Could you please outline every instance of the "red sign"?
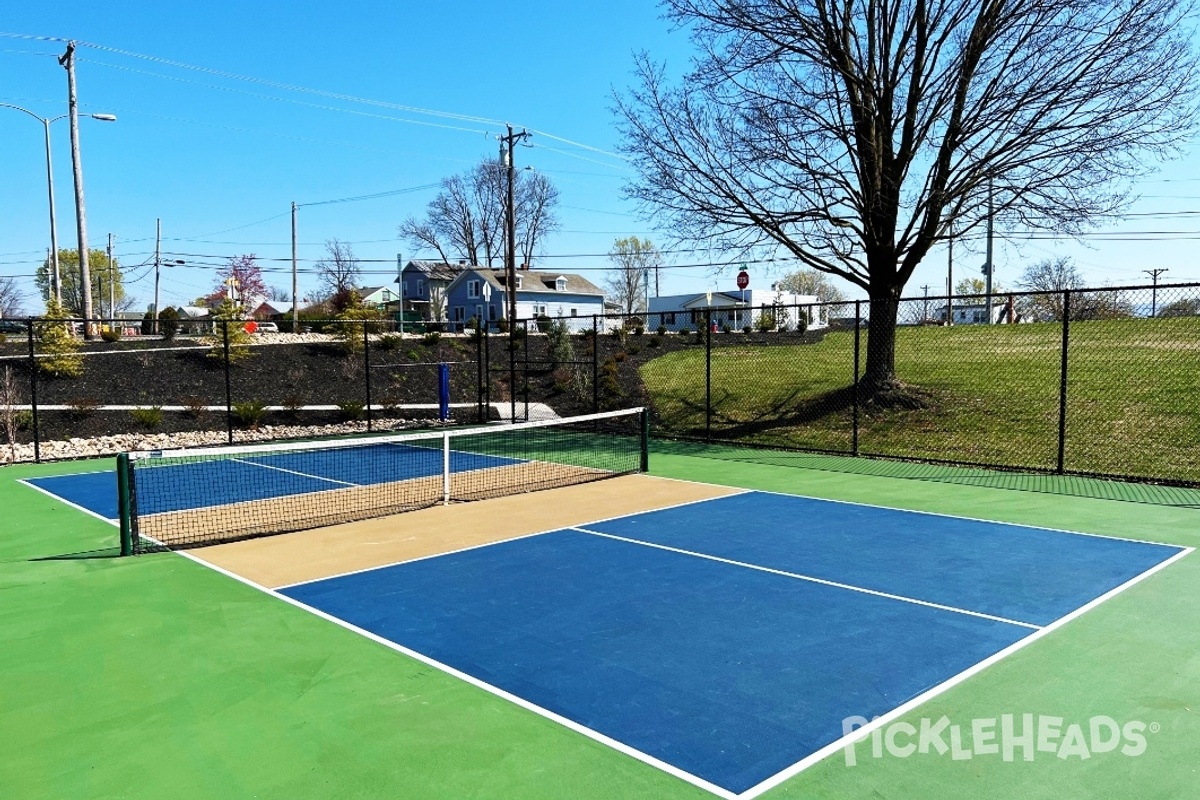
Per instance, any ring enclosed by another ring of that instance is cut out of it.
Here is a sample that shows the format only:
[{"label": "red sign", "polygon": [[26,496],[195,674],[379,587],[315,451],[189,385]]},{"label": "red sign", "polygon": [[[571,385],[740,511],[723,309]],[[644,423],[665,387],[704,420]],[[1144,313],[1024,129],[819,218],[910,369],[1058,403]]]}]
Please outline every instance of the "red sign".
[{"label": "red sign", "polygon": [[749,274],[744,270],[738,273],[736,280],[737,287],[741,290],[743,290],[747,288],[749,284]]}]

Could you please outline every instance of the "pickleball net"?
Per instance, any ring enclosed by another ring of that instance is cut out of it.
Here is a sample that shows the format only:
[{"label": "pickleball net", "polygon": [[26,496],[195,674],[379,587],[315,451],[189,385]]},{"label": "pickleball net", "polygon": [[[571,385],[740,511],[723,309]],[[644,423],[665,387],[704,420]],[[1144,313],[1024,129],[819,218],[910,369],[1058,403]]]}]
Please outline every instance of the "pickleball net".
[{"label": "pickleball net", "polygon": [[[118,457],[118,497],[123,553],[185,548],[353,522],[449,503],[479,500],[567,486],[646,470],[648,426],[644,409],[636,408],[546,421],[347,439],[124,453]],[[531,499],[531,514],[536,514],[536,499]]]}]

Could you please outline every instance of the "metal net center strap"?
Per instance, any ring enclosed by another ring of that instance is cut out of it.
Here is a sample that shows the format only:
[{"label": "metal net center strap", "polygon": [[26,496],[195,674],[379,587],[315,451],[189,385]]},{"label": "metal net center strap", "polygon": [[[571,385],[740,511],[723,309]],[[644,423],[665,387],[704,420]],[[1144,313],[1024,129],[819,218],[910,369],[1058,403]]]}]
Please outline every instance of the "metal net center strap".
[{"label": "metal net center strap", "polygon": [[646,469],[646,425],[642,408],[568,418],[500,426],[328,441],[130,453],[117,460],[123,537],[137,551],[195,546],[363,520],[452,502],[477,500],[566,486]]}]

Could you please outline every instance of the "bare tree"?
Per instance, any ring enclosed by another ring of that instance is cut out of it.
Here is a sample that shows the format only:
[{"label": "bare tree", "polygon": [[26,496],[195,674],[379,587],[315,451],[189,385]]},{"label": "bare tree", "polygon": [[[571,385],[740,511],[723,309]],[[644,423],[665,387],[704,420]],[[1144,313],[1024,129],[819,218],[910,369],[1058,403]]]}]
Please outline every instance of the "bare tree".
[{"label": "bare tree", "polygon": [[524,264],[531,265],[547,235],[558,229],[559,223],[555,210],[559,197],[559,191],[545,175],[537,172],[520,172],[514,188],[514,204],[516,211],[516,248]]},{"label": "bare tree", "polygon": [[22,311],[24,296],[13,277],[0,277],[0,318],[17,317]]},{"label": "bare tree", "polygon": [[1068,256],[1041,260],[1026,267],[1018,283],[1025,290],[1039,293],[1020,297],[1021,312],[1037,321],[1060,321],[1064,319],[1066,304],[1065,293],[1071,291],[1070,319],[1075,320],[1110,319],[1132,316],[1132,305],[1122,292],[1109,289],[1086,289],[1086,279]]},{"label": "bare tree", "polygon": [[[428,204],[424,217],[409,217],[400,224],[399,233],[411,246],[435,251],[443,263],[464,260],[473,265],[496,267],[503,257],[505,209],[507,201],[506,169],[498,160],[484,160],[467,172],[443,179],[441,192]],[[537,173],[517,171],[514,185],[514,207],[516,211],[516,248],[526,263],[531,263],[546,235],[556,229],[558,224],[554,211],[558,201],[558,191],[547,177]]]},{"label": "bare tree", "polygon": [[653,268],[661,262],[661,255],[656,246],[648,239],[640,239],[636,236],[616,239],[608,256],[615,266],[607,273],[605,286],[611,298],[622,306],[626,313],[631,314],[645,310],[646,301],[644,289],[648,270]]},{"label": "bare tree", "polygon": [[801,269],[786,275],[778,281],[777,286],[780,290],[802,295],[814,295],[822,302],[827,303],[837,303],[845,301],[845,296],[833,283],[827,274],[814,270],[807,270]]},{"label": "bare tree", "polygon": [[668,15],[689,29],[700,53],[678,87],[670,86],[664,69],[643,55],[636,61],[640,84],[616,103],[627,150],[639,175],[627,192],[687,241],[729,241],[744,247],[767,246],[785,251],[809,267],[841,277],[867,291],[871,304],[865,388],[882,401],[882,393],[900,388],[895,375],[895,325],[900,293],[918,265],[936,243],[974,231],[983,223],[989,186],[993,187],[998,223],[1073,232],[1122,206],[1130,180],[1154,168],[1153,160],[1175,155],[1194,129],[1195,73],[1191,0],[841,0],[665,0]]},{"label": "bare tree", "polygon": [[317,261],[318,281],[329,297],[338,296],[357,286],[361,276],[360,264],[350,244],[334,238],[325,242],[327,256]]},{"label": "bare tree", "polygon": [[3,432],[9,452],[7,463],[16,463],[16,444],[18,425],[18,411],[16,407],[20,400],[20,396],[11,367],[5,365],[3,371],[3,378],[0,384],[0,428]]}]

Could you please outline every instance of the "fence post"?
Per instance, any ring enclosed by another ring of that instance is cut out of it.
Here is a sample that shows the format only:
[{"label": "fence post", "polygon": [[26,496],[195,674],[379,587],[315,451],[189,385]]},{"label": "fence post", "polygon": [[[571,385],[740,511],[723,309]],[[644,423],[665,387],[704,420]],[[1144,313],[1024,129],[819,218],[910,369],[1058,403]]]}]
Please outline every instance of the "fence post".
[{"label": "fence post", "polygon": [[711,307],[706,307],[705,314],[703,320],[705,332],[705,358],[706,376],[705,409],[706,422],[705,427],[706,441],[711,441],[712,404],[711,399],[711,368],[712,346],[712,329],[713,325]]},{"label": "fence post", "polygon": [[364,369],[366,404],[365,408],[366,414],[367,432],[373,431],[372,406],[371,363],[370,358],[369,322],[364,319],[363,325],[364,363]]},{"label": "fence post", "polygon": [[490,329],[485,329],[483,341],[484,365],[484,387],[485,413],[488,421],[490,420],[491,402],[491,377],[492,371],[490,361]]},{"label": "fence post", "polygon": [[1061,474],[1065,473],[1065,443],[1067,415],[1068,383],[1069,324],[1071,312],[1071,290],[1063,290],[1063,309],[1060,374],[1058,449],[1056,473]]},{"label": "fence post", "polygon": [[226,403],[227,435],[228,444],[232,444],[234,440],[233,427],[233,417],[231,383],[231,370],[229,328],[229,320],[221,320],[224,358],[224,372]]},{"label": "fence post", "polygon": [[484,403],[485,393],[485,378],[486,372],[484,368],[484,340],[487,325],[486,321],[480,320],[475,332],[477,375],[477,422],[483,425],[487,420]]},{"label": "fence post", "polygon": [[852,455],[859,456],[860,400],[859,385],[860,381],[861,317],[861,300],[855,300],[854,340],[852,402]]},{"label": "fence post", "polygon": [[599,412],[599,362],[598,358],[599,342],[599,338],[598,319],[597,315],[593,314],[592,338],[591,342],[592,354],[592,376],[593,398],[593,412]]},{"label": "fence post", "polygon": [[37,367],[34,336],[34,319],[30,317],[27,322],[30,380],[31,402],[31,421],[34,449],[34,459],[36,463],[40,463],[40,436],[37,394]]},{"label": "fence post", "polygon": [[[529,350],[529,343],[530,337],[529,322],[527,321],[525,325],[524,334],[524,345],[523,382],[524,412],[524,421],[530,421],[529,400],[529,373],[530,369]],[[536,318],[534,324],[537,328]]]},{"label": "fence post", "polygon": [[507,346],[509,365],[510,425],[516,422],[516,406],[517,402],[516,395],[517,390],[516,383],[516,330],[517,320],[515,316],[509,321],[508,340]]}]

